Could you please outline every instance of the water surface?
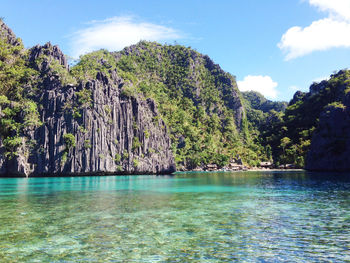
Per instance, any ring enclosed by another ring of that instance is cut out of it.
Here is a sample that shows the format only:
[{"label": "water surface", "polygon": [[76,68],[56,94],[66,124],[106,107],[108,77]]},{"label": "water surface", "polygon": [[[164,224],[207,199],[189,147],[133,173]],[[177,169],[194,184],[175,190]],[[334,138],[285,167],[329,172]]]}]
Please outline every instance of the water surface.
[{"label": "water surface", "polygon": [[68,177],[38,178],[0,178],[0,262],[235,262],[345,262],[350,260],[350,177],[329,174],[324,176],[302,172],[239,172],[235,173],[184,173],[171,176]]}]

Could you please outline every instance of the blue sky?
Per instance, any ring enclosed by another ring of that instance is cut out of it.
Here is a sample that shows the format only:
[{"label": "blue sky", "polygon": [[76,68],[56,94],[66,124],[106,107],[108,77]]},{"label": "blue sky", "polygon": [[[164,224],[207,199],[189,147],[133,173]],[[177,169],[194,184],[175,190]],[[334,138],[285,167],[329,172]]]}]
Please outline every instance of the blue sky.
[{"label": "blue sky", "polygon": [[290,100],[296,90],[306,91],[313,81],[325,78],[337,70],[350,67],[350,0],[219,0],[215,1],[209,0],[145,1],[73,0],[34,0],[30,1],[2,0],[0,15],[18,36],[22,38],[26,47],[49,42],[59,45],[65,54],[75,57],[85,52],[101,48],[107,48],[112,51],[134,43],[141,39],[157,41],[163,43],[175,43],[190,46],[200,52],[208,55],[225,70],[236,76],[240,89],[244,90],[253,89],[261,92],[268,97],[275,100]]}]

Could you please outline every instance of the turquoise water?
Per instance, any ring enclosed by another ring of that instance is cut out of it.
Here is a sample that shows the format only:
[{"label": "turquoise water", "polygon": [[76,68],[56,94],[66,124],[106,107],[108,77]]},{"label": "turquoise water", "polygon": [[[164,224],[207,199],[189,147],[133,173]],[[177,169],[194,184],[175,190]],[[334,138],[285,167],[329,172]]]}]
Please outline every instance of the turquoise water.
[{"label": "turquoise water", "polygon": [[244,173],[184,173],[171,176],[148,176],[36,178],[0,179],[0,262],[236,262],[350,262],[350,178],[331,175],[327,177],[299,172],[246,172]]}]

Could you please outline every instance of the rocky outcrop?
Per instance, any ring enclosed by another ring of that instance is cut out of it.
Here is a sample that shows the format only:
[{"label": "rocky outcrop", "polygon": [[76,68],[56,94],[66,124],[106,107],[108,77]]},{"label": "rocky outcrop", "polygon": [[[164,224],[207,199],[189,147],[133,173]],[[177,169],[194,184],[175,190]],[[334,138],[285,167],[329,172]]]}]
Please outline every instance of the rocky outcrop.
[{"label": "rocky outcrop", "polygon": [[0,39],[4,39],[6,42],[12,45],[17,45],[19,44],[18,40],[19,41],[16,36],[10,28],[0,19]]},{"label": "rocky outcrop", "polygon": [[310,150],[307,156],[306,165],[306,170],[319,171],[325,171],[350,172],[350,94],[347,94],[344,104],[337,103],[327,106],[321,114],[319,125],[312,138]]},{"label": "rocky outcrop", "polygon": [[[47,43],[44,47],[36,46],[31,51],[30,60],[40,63],[37,67],[45,78],[38,96],[33,99],[38,105],[42,125],[36,128],[30,127],[24,129],[22,136],[22,142],[17,151],[17,156],[12,158],[5,158],[5,150],[0,138],[0,174],[22,176],[27,175],[76,175],[101,173],[106,174],[160,174],[171,173],[175,171],[175,164],[168,134],[168,129],[158,114],[157,107],[152,99],[128,96],[123,93],[124,83],[115,71],[109,74],[97,73],[96,79],[89,80],[76,85],[63,85],[60,76],[50,68],[50,62],[57,61],[64,69],[68,68],[65,57],[58,48]],[[45,59],[37,61],[43,54]]]},{"label": "rocky outcrop", "polygon": [[[102,172],[107,173],[167,173],[175,170],[174,158],[171,151],[176,154],[177,165],[190,169],[209,163],[216,164],[221,167],[231,159],[233,154],[250,136],[247,131],[246,115],[241,96],[234,76],[224,71],[208,57],[190,48],[177,45],[163,45],[153,42],[142,41],[119,52],[97,51],[82,56],[79,62],[70,69],[65,56],[57,47],[49,43],[26,50],[19,39],[20,46],[14,48],[6,42],[4,46],[10,51],[4,62],[10,72],[12,62],[16,61],[19,66],[10,77],[11,81],[6,90],[0,92],[0,116],[4,116],[1,121],[0,132],[1,142],[0,157],[1,173],[18,174],[61,174]],[[9,42],[11,30],[1,36]],[[1,107],[6,110],[1,113]]]},{"label": "rocky outcrop", "polygon": [[222,75],[216,80],[216,84],[218,88],[222,92],[224,103],[225,101],[226,106],[234,111],[235,123],[239,131],[242,127],[242,121],[245,117],[245,111],[235,78],[223,71],[219,65],[214,63],[207,55],[201,55],[205,62],[205,67],[209,69],[214,72],[213,76],[218,75]]},{"label": "rocky outcrop", "polygon": [[[32,48],[31,48],[30,52],[29,61],[34,64],[36,65],[37,69],[43,73],[47,73],[50,69],[49,65],[53,61],[57,61],[63,68],[68,70],[68,65],[67,60],[64,54],[62,53],[57,45],[54,46],[49,42],[42,46],[38,45]],[[42,61],[38,61],[41,63],[37,63],[37,59],[42,59]]]},{"label": "rocky outcrop", "polygon": [[[169,50],[167,54],[162,53],[165,47],[160,44],[152,42],[142,42],[125,48],[119,52],[114,52],[114,56],[118,61],[123,55],[130,56],[135,55],[143,60],[143,53],[151,53],[156,59],[157,63],[162,64],[165,60],[169,59],[169,63],[167,67],[176,66],[180,65],[183,70],[189,69],[187,75],[182,77],[176,84],[178,89],[184,89],[184,93],[186,97],[193,101],[195,106],[202,105],[210,112],[214,107],[216,112],[219,116],[224,115],[222,109],[223,107],[216,102],[208,106],[207,99],[207,94],[206,86],[213,84],[215,88],[216,94],[219,94],[221,102],[228,109],[233,111],[235,124],[239,132],[242,127],[242,122],[245,117],[245,110],[243,106],[242,99],[234,76],[226,72],[207,55],[200,54],[194,50],[181,47],[175,52]],[[204,82],[201,76],[207,71],[210,81]],[[157,79],[162,79],[164,73],[153,71]],[[170,86],[167,77],[162,81],[166,86]],[[187,84],[180,83],[187,78]]]}]

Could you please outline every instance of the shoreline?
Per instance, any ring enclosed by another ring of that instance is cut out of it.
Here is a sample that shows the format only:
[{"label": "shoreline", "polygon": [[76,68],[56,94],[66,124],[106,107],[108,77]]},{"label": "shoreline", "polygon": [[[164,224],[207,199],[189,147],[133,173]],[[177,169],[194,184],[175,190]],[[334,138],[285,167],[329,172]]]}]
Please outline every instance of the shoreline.
[{"label": "shoreline", "polygon": [[176,171],[172,173],[125,173],[112,172],[80,173],[71,173],[57,174],[59,173],[53,174],[40,174],[38,175],[34,174],[30,175],[20,174],[0,174],[0,179],[3,178],[40,178],[61,177],[85,177],[108,176],[134,176],[147,175],[164,176],[168,176],[175,175],[178,173],[211,173],[220,172],[224,173],[239,172],[283,172],[290,171],[288,172],[307,171],[304,169],[283,169],[273,168],[271,169],[267,168],[263,168],[253,167],[255,168],[235,169],[227,169],[205,170],[204,169],[182,170]]}]

